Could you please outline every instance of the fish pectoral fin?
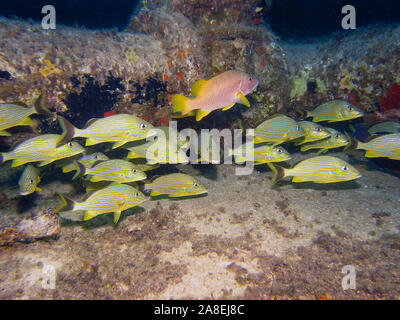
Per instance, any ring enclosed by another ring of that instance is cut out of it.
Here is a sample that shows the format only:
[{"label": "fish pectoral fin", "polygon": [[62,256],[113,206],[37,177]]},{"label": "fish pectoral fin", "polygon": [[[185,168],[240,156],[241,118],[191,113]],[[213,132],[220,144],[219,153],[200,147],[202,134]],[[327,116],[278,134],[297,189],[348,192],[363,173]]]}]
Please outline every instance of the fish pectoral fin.
[{"label": "fish pectoral fin", "polygon": [[198,96],[200,93],[202,88],[207,82],[207,80],[200,80],[196,82],[195,82],[192,87],[192,95],[194,96]]},{"label": "fish pectoral fin", "polygon": [[197,109],[196,116],[196,121],[199,121],[210,113],[212,111],[210,111],[199,109],[198,111]]},{"label": "fish pectoral fin", "polygon": [[114,143],[112,147],[112,149],[115,149],[120,147],[126,144],[128,142],[124,141],[120,141],[115,143]]},{"label": "fish pectoral fin", "polygon": [[250,104],[248,100],[243,94],[244,93],[239,92],[237,95],[238,99],[238,103],[245,105],[245,106],[250,107]]},{"label": "fish pectoral fin", "polygon": [[38,166],[41,167],[49,164],[53,162],[55,160],[51,159],[50,159],[40,162]]},{"label": "fish pectoral fin", "polygon": [[84,215],[83,220],[86,221],[91,219],[97,216],[97,213],[90,211],[86,211]]},{"label": "fish pectoral fin", "polygon": [[234,104],[232,104],[227,106],[223,108],[222,107],[222,111],[224,111],[228,110],[234,106]]},{"label": "fish pectoral fin", "polygon": [[301,182],[306,182],[310,180],[308,180],[298,176],[295,176],[292,180],[292,182],[296,182],[294,183]]},{"label": "fish pectoral fin", "polygon": [[119,212],[114,212],[113,218],[114,224],[117,224],[120,218],[121,212],[122,211],[117,211]]},{"label": "fish pectoral fin", "polygon": [[40,187],[36,187],[36,191],[39,192],[43,191],[42,190]]},{"label": "fish pectoral fin", "polygon": [[20,166],[28,162],[23,160],[17,159],[16,159],[12,161],[12,165],[10,166],[15,167]]},{"label": "fish pectoral fin", "polygon": [[33,123],[31,119],[32,118],[26,117],[28,118],[24,118],[19,124],[18,122],[18,125],[23,126],[31,126]]},{"label": "fish pectoral fin", "polygon": [[157,196],[162,194],[154,190],[152,190],[150,194],[150,196]]},{"label": "fish pectoral fin", "polygon": [[92,138],[88,138],[87,140],[86,138],[86,141],[85,145],[88,146],[98,144],[103,142]]},{"label": "fish pectoral fin", "polygon": [[328,149],[324,148],[326,149],[321,149],[316,153],[318,154],[322,154],[328,152]]},{"label": "fish pectoral fin", "polygon": [[[11,134],[9,132],[5,131],[0,131],[0,136],[11,136]],[[1,120],[0,122],[1,124]]]},{"label": "fish pectoral fin", "polygon": [[94,182],[98,182],[103,181],[100,177],[93,175],[90,179],[89,181]]},{"label": "fish pectoral fin", "polygon": [[365,153],[365,157],[373,158],[377,157],[381,157],[382,156],[375,153],[372,151],[368,151]]}]

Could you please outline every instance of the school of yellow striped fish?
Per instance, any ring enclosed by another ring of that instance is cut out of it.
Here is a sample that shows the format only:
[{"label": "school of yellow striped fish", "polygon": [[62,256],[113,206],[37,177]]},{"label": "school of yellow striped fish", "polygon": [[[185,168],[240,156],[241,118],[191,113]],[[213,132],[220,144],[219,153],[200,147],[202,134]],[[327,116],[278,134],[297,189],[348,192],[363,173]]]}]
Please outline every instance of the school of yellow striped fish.
[{"label": "school of yellow striped fish", "polygon": [[[195,178],[183,173],[175,173],[148,178],[146,172],[167,164],[186,164],[190,161],[187,152],[191,143],[191,139],[168,127],[157,127],[165,133],[165,140],[155,139],[149,142],[146,138],[151,137],[155,128],[152,124],[132,114],[117,114],[105,118],[89,120],[81,130],[61,116],[57,118],[63,130],[62,135],[44,134],[24,141],[7,152],[0,153],[0,164],[12,160],[12,167],[26,165],[18,183],[21,195],[25,196],[41,190],[39,186],[42,168],[53,163],[65,173],[75,172],[73,180],[79,179],[86,185],[87,195],[79,202],[60,194],[62,204],[56,212],[73,211],[84,211],[83,221],[111,212],[114,216],[114,223],[118,222],[122,212],[160,195],[176,198],[207,194],[207,188]],[[285,143],[292,143],[300,148],[301,152],[316,150],[321,154],[340,147],[366,150],[365,157],[384,157],[400,161],[400,124],[388,121],[374,125],[368,130],[373,138],[363,143],[333,128],[324,126],[319,122],[335,123],[363,117],[363,111],[343,100],[334,100],[325,103],[308,112],[305,119],[312,117],[312,121],[298,121],[282,114],[277,114],[258,125],[248,136],[254,138],[254,142],[247,142],[238,147],[231,148],[228,154],[238,165],[251,161],[256,165],[267,164],[273,172],[272,184],[286,177],[292,177],[292,182],[332,183],[357,179],[361,176],[360,172],[350,164],[336,157],[323,155],[308,158],[287,169],[276,164],[291,159],[291,155],[281,145]],[[194,116],[198,121],[216,109],[229,110],[236,102],[251,106],[245,96],[257,87],[258,80],[245,73],[232,71],[207,80],[200,80],[193,85],[191,99],[178,94],[173,100],[175,118]],[[33,123],[30,117],[34,113],[51,115],[45,104],[45,96],[41,94],[32,107],[19,103],[0,103],[0,135],[9,136],[7,129],[19,126],[29,126]],[[200,146],[195,149],[199,163],[219,164],[222,156],[214,147],[220,144],[208,136],[199,135]],[[105,154],[86,147],[109,142],[110,150],[118,148],[126,150],[127,154],[124,159],[111,159]],[[72,139],[85,139],[85,147]],[[176,139],[169,139],[171,131]],[[159,142],[163,142],[164,148],[160,148]]]}]

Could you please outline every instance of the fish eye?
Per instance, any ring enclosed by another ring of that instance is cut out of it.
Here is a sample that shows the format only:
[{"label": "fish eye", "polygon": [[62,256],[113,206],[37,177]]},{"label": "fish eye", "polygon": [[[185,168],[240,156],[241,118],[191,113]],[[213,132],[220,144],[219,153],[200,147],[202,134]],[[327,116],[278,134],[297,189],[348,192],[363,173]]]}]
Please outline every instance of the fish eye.
[{"label": "fish eye", "polygon": [[194,183],[194,187],[198,187],[199,186],[198,183]]},{"label": "fish eye", "polygon": [[68,142],[67,145],[68,147],[72,147],[72,142]]},{"label": "fish eye", "polygon": [[345,166],[341,169],[344,171],[347,171],[348,170],[347,166]]},{"label": "fish eye", "polygon": [[348,106],[348,110],[351,111],[353,110],[352,106]]},{"label": "fish eye", "polygon": [[252,77],[249,77],[249,81],[252,81],[253,80]]},{"label": "fish eye", "polygon": [[140,127],[141,129],[145,129],[146,128],[146,124],[141,124]]},{"label": "fish eye", "polygon": [[135,169],[133,169],[132,172],[135,173],[138,171]]},{"label": "fish eye", "polygon": [[135,196],[138,197],[139,195],[138,191],[137,193],[136,191]]},{"label": "fish eye", "polygon": [[31,179],[29,180],[30,184],[33,184],[34,183],[33,179]]},{"label": "fish eye", "polygon": [[301,130],[300,125],[296,125],[298,126],[296,127],[297,131],[300,131]]},{"label": "fish eye", "polygon": [[282,149],[277,149],[278,154],[279,153],[282,153]]},{"label": "fish eye", "polygon": [[321,132],[321,128],[318,127],[316,130],[318,131],[316,132]]},{"label": "fish eye", "polygon": [[97,160],[98,159],[98,155],[95,155],[95,159]]},{"label": "fish eye", "polygon": [[335,139],[339,139],[339,134],[336,134],[335,137]]}]

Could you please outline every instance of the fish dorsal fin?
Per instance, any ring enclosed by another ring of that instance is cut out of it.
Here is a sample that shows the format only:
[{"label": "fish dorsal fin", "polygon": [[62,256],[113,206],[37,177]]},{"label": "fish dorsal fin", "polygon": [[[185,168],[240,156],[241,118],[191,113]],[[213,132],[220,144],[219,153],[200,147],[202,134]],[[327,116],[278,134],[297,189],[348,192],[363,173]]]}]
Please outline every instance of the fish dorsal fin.
[{"label": "fish dorsal fin", "polygon": [[88,128],[88,127],[98,120],[100,119],[98,118],[93,118],[89,119],[86,123],[83,128],[84,129]]},{"label": "fish dorsal fin", "polygon": [[157,175],[153,176],[150,180],[149,179],[150,183],[152,183],[158,178],[162,176],[160,175]]},{"label": "fish dorsal fin", "polygon": [[195,82],[192,87],[192,95],[194,96],[198,96],[200,93],[202,88],[207,82],[207,80],[200,80],[196,82]]}]

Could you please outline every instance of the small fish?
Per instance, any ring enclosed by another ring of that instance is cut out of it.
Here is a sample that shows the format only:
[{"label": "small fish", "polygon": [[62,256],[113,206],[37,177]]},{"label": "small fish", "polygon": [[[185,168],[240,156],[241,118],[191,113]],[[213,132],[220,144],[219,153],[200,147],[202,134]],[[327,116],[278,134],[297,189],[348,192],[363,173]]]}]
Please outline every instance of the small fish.
[{"label": "small fish", "polygon": [[25,196],[33,193],[37,190],[39,192],[43,190],[37,186],[40,182],[39,169],[38,169],[32,165],[28,164],[25,168],[20,178],[18,183],[19,185],[19,194],[23,196]]},{"label": "small fish", "polygon": [[243,72],[237,71],[226,71],[208,80],[200,80],[195,83],[192,88],[192,97],[188,97],[178,94],[173,97],[172,101],[174,114],[179,113],[185,115],[196,110],[196,121],[200,121],[204,117],[214,110],[221,109],[225,111],[233,107],[237,103],[243,104],[250,108],[250,104],[245,96],[254,90],[258,86],[259,82],[257,79]]},{"label": "small fish", "polygon": [[147,200],[146,196],[135,188],[125,184],[113,184],[105,188],[97,191],[87,196],[80,202],[74,201],[59,193],[62,201],[62,205],[56,209],[56,212],[75,211],[85,211],[85,214],[83,218],[84,221],[91,219],[99,215],[107,213],[114,213],[114,223],[116,224],[119,220],[122,211],[123,211],[136,206]]},{"label": "small fish", "polygon": [[361,149],[366,150],[365,157],[371,158],[380,157],[384,157],[395,160],[400,160],[400,133],[393,133],[391,134],[381,135],[374,137],[370,141],[366,142],[362,142],[355,140],[354,143],[354,149]]},{"label": "small fish", "polygon": [[[264,144],[254,145],[250,143],[247,143],[233,150],[230,150],[230,155],[235,155],[235,162],[238,163],[253,161],[255,165],[258,165],[273,162],[280,162],[289,160],[291,157],[290,155],[284,148],[268,144]],[[246,150],[248,150],[250,154],[245,153]]]},{"label": "small fish", "polygon": [[368,129],[368,132],[372,135],[378,134],[395,133],[400,133],[400,124],[399,122],[389,121],[384,121],[386,122],[379,123],[372,126]]},{"label": "small fish", "polygon": [[326,139],[326,138],[330,137],[331,134],[327,129],[320,125],[316,123],[309,121],[300,121],[299,124],[306,133],[307,134],[303,137],[299,138],[299,141],[294,145],[299,145],[310,142],[314,142],[320,140]]},{"label": "small fish", "polygon": [[[86,168],[91,168],[96,162],[101,161],[109,160],[109,158],[104,154],[100,152],[95,152],[95,153],[83,155],[83,157],[77,160],[80,163]],[[76,170],[76,166],[77,165],[72,162],[63,166],[62,169],[63,173],[67,173]]]},{"label": "small fish", "polygon": [[313,117],[314,122],[326,121],[331,122],[335,122],[349,120],[361,117],[363,117],[364,114],[360,109],[348,102],[343,100],[334,100],[322,104],[313,110],[311,111],[307,111],[307,117]]},{"label": "small fish", "polygon": [[32,121],[29,117],[30,115],[38,113],[39,114],[51,115],[51,112],[47,108],[45,104],[45,95],[41,94],[36,100],[33,107],[28,107],[27,105],[18,102],[14,103],[0,103],[0,136],[11,136],[8,132],[3,130],[17,126],[28,126],[32,125]]},{"label": "small fish", "polygon": [[258,126],[254,130],[254,143],[260,143],[264,142],[273,143],[274,145],[278,145],[284,142],[296,139],[305,135],[306,133],[298,123],[293,119],[285,115],[279,114],[265,121]]},{"label": "small fish", "polygon": [[270,165],[275,174],[272,180],[272,184],[273,184],[282,179],[289,176],[293,176],[292,182],[304,182],[327,183],[332,183],[353,180],[361,177],[360,172],[348,163],[338,158],[329,156],[318,156],[306,159],[300,162],[290,169],[284,168],[271,163]]},{"label": "small fish", "polygon": [[46,165],[55,161],[73,156],[84,152],[84,148],[76,142],[69,142],[59,147],[56,147],[57,142],[61,136],[54,134],[47,134],[34,137],[23,142],[14,148],[12,151],[0,153],[0,163],[13,160],[12,167],[19,166],[27,163],[40,161],[39,167]]},{"label": "small fish", "polygon": [[82,164],[74,160],[77,172],[74,178],[85,175],[91,175],[90,182],[111,181],[121,183],[125,183],[143,180],[146,179],[146,174],[135,166],[134,164],[128,161],[119,159],[110,159],[112,160],[100,161],[94,164],[92,168],[87,168]]},{"label": "small fish", "polygon": [[114,142],[113,149],[121,146],[128,142],[146,139],[150,130],[154,127],[146,121],[131,114],[117,114],[102,118],[89,120],[84,129],[79,129],[75,127],[68,121],[64,118],[60,116],[58,117],[60,124],[63,129],[63,134],[57,144],[59,146],[76,137],[82,137],[87,138],[86,142],[86,146],[93,145],[105,142]]},{"label": "small fish", "polygon": [[176,145],[170,143],[166,140],[158,140],[154,141],[150,141],[143,144],[138,145],[131,147],[126,148],[129,152],[126,159],[134,159],[141,158],[146,159],[148,164],[167,164],[188,163],[189,160],[184,150],[178,149]]},{"label": "small fish", "polygon": [[151,196],[165,195],[169,195],[169,197],[180,197],[198,195],[202,194],[207,193],[207,189],[202,185],[194,178],[186,174],[180,173],[174,173],[165,175],[158,177],[150,183],[145,184],[145,189],[151,189]]},{"label": "small fish", "polygon": [[351,143],[350,142],[346,135],[334,129],[330,128],[326,128],[329,132],[330,133],[330,137],[326,139],[308,143],[302,145],[300,151],[304,152],[311,149],[322,149],[318,151],[321,153],[325,152],[331,149],[338,148],[340,147],[347,146]]}]

